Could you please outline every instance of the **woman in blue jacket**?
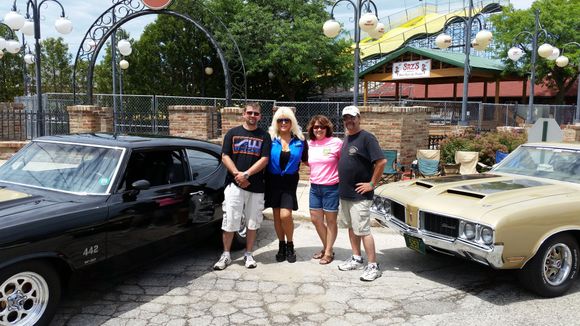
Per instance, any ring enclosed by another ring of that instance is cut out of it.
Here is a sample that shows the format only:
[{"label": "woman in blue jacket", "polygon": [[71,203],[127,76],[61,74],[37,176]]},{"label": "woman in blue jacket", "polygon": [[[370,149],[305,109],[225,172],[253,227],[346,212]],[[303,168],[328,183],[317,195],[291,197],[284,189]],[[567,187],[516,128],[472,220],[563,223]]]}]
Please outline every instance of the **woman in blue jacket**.
[{"label": "woman in blue jacket", "polygon": [[294,225],[291,212],[298,209],[296,193],[299,177],[300,162],[308,162],[308,151],[307,146],[293,111],[287,107],[279,107],[275,113],[269,132],[272,138],[271,153],[267,169],[266,182],[265,207],[272,207],[276,234],[279,240],[279,250],[275,257],[278,262],[286,260],[293,264],[296,260],[296,254],[294,249],[293,238]]}]

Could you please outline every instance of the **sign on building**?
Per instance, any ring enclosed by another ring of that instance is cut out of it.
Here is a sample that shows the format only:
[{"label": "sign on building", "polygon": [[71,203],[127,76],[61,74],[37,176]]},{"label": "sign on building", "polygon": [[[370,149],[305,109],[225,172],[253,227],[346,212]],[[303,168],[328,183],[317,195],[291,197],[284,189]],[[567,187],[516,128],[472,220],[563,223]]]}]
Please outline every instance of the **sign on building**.
[{"label": "sign on building", "polygon": [[431,60],[418,60],[420,61],[415,61],[397,62],[393,63],[393,75],[392,79],[398,79],[421,78],[430,77],[431,65]]}]

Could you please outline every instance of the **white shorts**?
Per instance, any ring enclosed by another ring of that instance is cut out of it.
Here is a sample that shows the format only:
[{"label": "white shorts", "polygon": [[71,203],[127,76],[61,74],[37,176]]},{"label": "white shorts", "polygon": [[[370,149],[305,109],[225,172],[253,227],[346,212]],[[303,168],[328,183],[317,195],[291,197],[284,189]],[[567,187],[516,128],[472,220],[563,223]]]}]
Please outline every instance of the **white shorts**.
[{"label": "white shorts", "polygon": [[371,234],[371,224],[370,209],[372,202],[371,200],[367,200],[353,201],[340,199],[339,214],[339,226],[343,228],[351,228],[356,236],[363,236]]},{"label": "white shorts", "polygon": [[264,193],[255,193],[247,191],[237,186],[233,183],[230,183],[226,188],[224,194],[225,198],[222,206],[224,214],[222,222],[222,230],[226,232],[235,232],[240,231],[242,218],[245,217],[246,226],[250,230],[255,230],[259,229],[263,219],[264,201]]}]

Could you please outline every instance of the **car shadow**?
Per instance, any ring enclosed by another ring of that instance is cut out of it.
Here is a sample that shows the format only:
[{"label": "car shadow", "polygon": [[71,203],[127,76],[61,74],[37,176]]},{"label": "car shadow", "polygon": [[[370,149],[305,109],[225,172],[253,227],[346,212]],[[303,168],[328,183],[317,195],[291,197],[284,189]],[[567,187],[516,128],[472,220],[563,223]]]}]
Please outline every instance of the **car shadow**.
[{"label": "car shadow", "polygon": [[[543,298],[524,288],[518,280],[518,270],[499,270],[468,260],[443,254],[431,252],[423,255],[405,247],[377,250],[377,260],[380,264],[383,271],[402,272],[410,272],[417,276],[455,289],[477,297],[492,304],[501,306]],[[566,295],[580,291],[580,283],[576,282]]]}]

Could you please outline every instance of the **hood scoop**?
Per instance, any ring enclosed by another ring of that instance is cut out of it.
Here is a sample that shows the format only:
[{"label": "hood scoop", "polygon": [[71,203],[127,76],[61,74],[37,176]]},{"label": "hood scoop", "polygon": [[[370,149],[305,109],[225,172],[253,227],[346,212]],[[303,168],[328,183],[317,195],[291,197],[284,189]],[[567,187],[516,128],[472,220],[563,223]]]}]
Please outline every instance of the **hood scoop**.
[{"label": "hood scoop", "polygon": [[479,198],[483,198],[489,195],[501,192],[523,189],[540,186],[549,185],[548,183],[526,179],[514,179],[512,180],[497,181],[477,184],[466,185],[450,189],[446,192],[454,194],[459,194]]}]

